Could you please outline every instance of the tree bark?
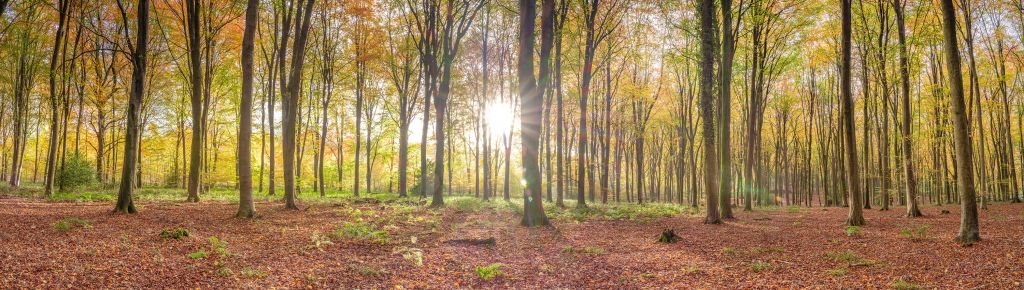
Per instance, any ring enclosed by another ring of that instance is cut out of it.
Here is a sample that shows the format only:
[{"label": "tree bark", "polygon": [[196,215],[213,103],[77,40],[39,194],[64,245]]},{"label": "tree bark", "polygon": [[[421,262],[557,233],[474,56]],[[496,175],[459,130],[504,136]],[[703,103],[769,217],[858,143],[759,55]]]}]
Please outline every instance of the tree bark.
[{"label": "tree bark", "polygon": [[915,174],[913,153],[911,139],[911,125],[912,121],[911,117],[909,79],[909,58],[907,50],[905,19],[904,9],[906,3],[902,0],[894,0],[893,6],[895,10],[898,32],[900,60],[902,122],[901,126],[902,136],[903,164],[904,170],[906,202],[907,209],[906,216],[911,218],[921,216],[922,214],[917,205],[917,182]]},{"label": "tree bark", "polygon": [[259,0],[248,0],[245,15],[245,24],[243,34],[241,58],[242,74],[242,88],[239,112],[239,130],[237,150],[239,197],[239,209],[235,216],[239,218],[251,218],[255,216],[255,211],[252,190],[251,139],[252,132],[253,66],[254,38],[257,23],[259,19]]},{"label": "tree bark", "polygon": [[973,177],[971,140],[968,131],[966,110],[965,106],[960,54],[957,42],[957,30],[956,17],[952,0],[941,0],[943,25],[944,47],[946,58],[947,77],[950,85],[949,90],[951,98],[951,113],[953,117],[954,140],[957,184],[961,200],[961,225],[955,241],[962,243],[972,243],[980,240],[976,199],[976,194]]},{"label": "tree bark", "polygon": [[840,90],[842,105],[843,138],[846,167],[846,176],[849,192],[849,203],[850,212],[846,223],[850,226],[860,226],[865,224],[862,212],[859,170],[856,149],[856,144],[854,128],[853,107],[850,72],[851,64],[851,0],[842,0],[841,17],[842,26],[840,80]]},{"label": "tree bark", "polygon": [[704,188],[706,198],[707,214],[704,220],[704,224],[720,224],[721,220],[719,215],[718,200],[717,195],[718,191],[719,171],[718,166],[719,156],[716,152],[715,140],[714,107],[714,95],[715,81],[714,64],[717,53],[715,48],[717,40],[716,33],[716,16],[713,0],[702,0],[699,5],[700,19],[701,60],[700,67],[701,78],[699,106],[703,120],[702,129],[703,154]]},{"label": "tree bark", "polygon": [[[132,200],[137,167],[138,147],[140,143],[139,125],[141,117],[143,96],[145,92],[145,84],[147,64],[149,5],[150,0],[140,0],[136,6],[137,10],[137,31],[135,47],[131,49],[133,71],[132,75],[125,140],[124,157],[122,167],[122,173],[118,196],[113,212],[132,214],[137,212]],[[117,5],[123,10],[120,0]]]}]

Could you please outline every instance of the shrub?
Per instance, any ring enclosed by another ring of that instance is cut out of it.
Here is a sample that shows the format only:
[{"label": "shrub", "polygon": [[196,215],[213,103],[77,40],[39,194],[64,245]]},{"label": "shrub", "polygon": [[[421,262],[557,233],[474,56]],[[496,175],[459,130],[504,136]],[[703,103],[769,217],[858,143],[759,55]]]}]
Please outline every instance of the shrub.
[{"label": "shrub", "polygon": [[492,280],[493,279],[504,275],[504,272],[499,269],[505,265],[501,263],[493,263],[486,266],[477,266],[474,271],[477,273],[478,277],[486,281]]},{"label": "shrub", "polygon": [[215,236],[211,236],[209,239],[210,243],[210,249],[215,253],[216,253],[218,258],[225,258],[229,257],[233,255],[227,248],[228,244],[227,242],[220,239]]},{"label": "shrub", "polygon": [[[434,182],[433,173],[434,165],[433,161],[428,160],[426,165],[428,166],[419,169],[414,172],[410,172],[410,176],[421,176],[423,170],[427,170],[426,175],[427,175],[425,180],[421,178],[413,178],[417,181],[409,188],[409,192],[419,193],[426,186],[426,193],[428,196],[432,194],[433,188],[433,180]],[[425,184],[421,182],[426,180]]]},{"label": "shrub", "polygon": [[56,182],[66,189],[72,189],[90,185],[95,182],[96,173],[92,165],[80,154],[72,154],[66,161],[62,170],[59,171],[56,177]]},{"label": "shrub", "polygon": [[162,240],[166,240],[171,239],[178,240],[189,237],[189,231],[182,227],[178,227],[172,228],[165,229],[160,232],[160,236]]},{"label": "shrub", "polygon": [[54,229],[61,231],[69,231],[73,229],[79,228],[83,228],[87,229],[92,227],[91,222],[87,220],[74,217],[67,217],[59,220],[53,224]]},{"label": "shrub", "polygon": [[921,225],[911,228],[905,228],[900,230],[900,235],[913,241],[918,241],[930,238],[930,233],[928,232],[930,225]]},{"label": "shrub", "polygon": [[861,232],[861,227],[857,226],[846,226],[845,231],[846,235],[850,237],[859,236]]}]

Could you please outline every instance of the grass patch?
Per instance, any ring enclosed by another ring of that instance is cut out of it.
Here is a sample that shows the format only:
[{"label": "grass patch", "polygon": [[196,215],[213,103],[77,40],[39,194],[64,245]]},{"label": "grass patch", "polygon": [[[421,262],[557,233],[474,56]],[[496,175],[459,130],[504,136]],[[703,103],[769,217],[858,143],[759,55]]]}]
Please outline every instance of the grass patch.
[{"label": "grass patch", "polygon": [[447,207],[451,208],[459,212],[476,212],[488,206],[480,199],[473,197],[454,197],[446,202]]},{"label": "grass patch", "polygon": [[347,222],[342,225],[342,227],[336,230],[332,235],[339,238],[346,238],[360,240],[372,241],[381,244],[386,244],[389,240],[389,235],[387,231],[377,229],[370,224],[363,222]]},{"label": "grass patch", "polygon": [[200,250],[187,254],[187,257],[194,260],[198,260],[207,258],[210,255],[204,249],[200,249]]},{"label": "grass patch", "polygon": [[801,208],[798,206],[788,206],[786,209],[787,213],[799,213],[801,212]]},{"label": "grass patch", "polygon": [[748,250],[752,254],[758,254],[769,253],[767,254],[774,253],[781,253],[785,252],[785,248],[778,246],[772,246],[768,247],[753,247]]},{"label": "grass patch", "polygon": [[837,277],[845,276],[848,272],[848,268],[844,267],[839,267],[841,268],[836,268],[827,270],[826,273],[830,275],[830,276]]},{"label": "grass patch", "polygon": [[893,289],[904,290],[915,290],[923,288],[919,285],[915,283],[901,279],[897,279],[897,280],[891,283],[890,285]]},{"label": "grass patch", "polygon": [[167,240],[169,239],[178,240],[189,237],[189,231],[182,227],[178,227],[172,228],[165,229],[160,232],[160,236],[162,240]]},{"label": "grass patch", "polygon": [[844,231],[847,236],[850,237],[860,236],[860,235],[862,231],[861,227],[857,226],[846,226]]},{"label": "grass patch", "polygon": [[234,275],[234,271],[231,268],[227,267],[218,267],[216,271],[217,275],[223,277],[230,277]]},{"label": "grass patch", "polygon": [[847,264],[847,266],[867,266],[876,263],[872,260],[864,258],[852,251],[846,250],[847,251],[835,252],[827,252],[825,255],[834,262]]},{"label": "grass patch", "polygon": [[901,229],[899,234],[904,237],[913,241],[919,241],[927,239],[931,237],[929,231],[930,225],[920,225],[911,228],[907,228]]},{"label": "grass patch", "polygon": [[248,279],[262,279],[266,277],[267,277],[267,273],[251,267],[243,267],[240,271],[241,276]]},{"label": "grass patch", "polygon": [[736,250],[734,248],[730,247],[725,247],[721,249],[721,252],[725,255],[732,256],[736,254]]},{"label": "grass patch", "polygon": [[493,263],[486,266],[479,266],[475,267],[475,271],[478,277],[486,281],[488,281],[498,277],[504,276],[504,272],[500,269],[505,265],[501,263]]},{"label": "grass patch", "polygon": [[61,219],[57,221],[53,224],[53,228],[58,231],[64,232],[69,231],[75,229],[85,229],[92,228],[91,221],[75,217],[67,217]]},{"label": "grass patch", "polygon": [[702,271],[698,266],[694,265],[689,265],[681,268],[681,272],[683,272],[685,274],[693,274],[702,272]]},{"label": "grass patch", "polygon": [[751,269],[755,272],[759,272],[769,270],[773,268],[773,266],[770,262],[762,261],[758,261],[756,262],[755,262],[750,265]]},{"label": "grass patch", "polygon": [[378,277],[383,275],[385,271],[383,269],[364,264],[350,264],[350,269],[363,276],[372,277]]}]

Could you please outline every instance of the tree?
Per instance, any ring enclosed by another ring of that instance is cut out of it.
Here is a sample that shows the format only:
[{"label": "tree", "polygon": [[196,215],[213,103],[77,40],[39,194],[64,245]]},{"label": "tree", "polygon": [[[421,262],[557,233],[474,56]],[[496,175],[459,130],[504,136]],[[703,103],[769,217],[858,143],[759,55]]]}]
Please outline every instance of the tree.
[{"label": "tree", "polygon": [[[525,226],[540,226],[549,224],[543,206],[541,179],[541,174],[539,166],[539,155],[540,135],[542,116],[542,89],[538,88],[534,75],[533,55],[536,14],[536,0],[520,0],[518,66],[518,75],[521,112],[523,155],[523,163],[527,188],[524,194],[524,212],[521,224]],[[543,0],[541,63],[542,78],[547,78],[547,64],[552,46],[553,34],[553,22],[554,0]]]},{"label": "tree", "polygon": [[[408,196],[409,132],[415,111],[415,106],[418,102],[419,90],[418,81],[416,77],[419,72],[420,67],[415,59],[415,40],[411,34],[413,30],[412,24],[407,18],[403,17],[406,21],[400,26],[388,28],[388,46],[390,53],[388,59],[388,76],[394,87],[399,100],[398,105],[399,116],[398,121],[399,138],[398,177],[398,194],[403,197]],[[395,30],[405,29],[405,33],[396,36]]]},{"label": "tree", "polygon": [[949,89],[954,136],[955,157],[957,173],[956,178],[961,205],[961,223],[959,233],[954,240],[960,243],[972,243],[980,240],[973,170],[972,165],[972,145],[968,131],[966,110],[959,49],[957,43],[957,32],[956,15],[952,0],[941,0],[943,34],[944,40],[944,48]]},{"label": "tree", "polygon": [[703,122],[701,129],[704,148],[703,160],[704,188],[706,199],[707,213],[704,220],[704,224],[721,224],[721,219],[719,213],[717,193],[718,193],[719,171],[718,165],[719,159],[715,145],[715,133],[717,129],[714,124],[714,95],[715,81],[714,64],[717,57],[716,48],[716,16],[713,0],[702,0],[699,5],[700,38],[701,44],[700,74],[701,80],[699,105]]},{"label": "tree", "polygon": [[[719,93],[720,97],[718,118],[719,122],[719,145],[718,152],[720,156],[720,174],[719,193],[722,218],[727,219],[733,218],[731,203],[732,172],[730,130],[731,114],[731,89],[732,71],[736,40],[733,25],[732,0],[721,0],[722,22],[722,58],[719,67]],[[736,30],[741,26],[737,23]]]},{"label": "tree", "polygon": [[[128,42],[127,47],[131,57],[132,73],[125,141],[124,157],[122,165],[122,174],[117,199],[114,210],[115,213],[137,213],[132,200],[136,175],[136,169],[139,164],[137,160],[141,135],[139,133],[141,129],[139,125],[141,116],[143,98],[145,91],[147,63],[149,20],[149,0],[140,0],[136,6],[136,39],[135,46]],[[118,0],[117,3],[123,25],[128,26],[128,16],[122,1]],[[128,28],[121,30],[127,35]],[[125,39],[130,41],[129,37],[125,35]]]},{"label": "tree", "polygon": [[586,208],[585,194],[588,163],[587,159],[588,135],[587,119],[588,99],[591,92],[590,88],[594,73],[594,61],[597,47],[621,24],[621,19],[616,17],[617,12],[624,4],[620,1],[614,1],[606,5],[607,9],[602,18],[597,18],[601,7],[601,0],[584,0],[582,4],[583,19],[585,28],[584,51],[583,59],[582,76],[580,87],[579,124],[579,137],[577,152],[578,163],[577,170],[577,208]]},{"label": "tree", "polygon": [[205,121],[203,114],[204,101],[203,96],[203,68],[202,63],[200,19],[201,15],[199,0],[185,0],[186,10],[186,23],[187,47],[189,66],[191,111],[192,115],[192,137],[190,153],[187,202],[198,202],[200,187],[200,168],[202,160],[202,153]]},{"label": "tree", "polygon": [[[298,209],[296,202],[296,183],[295,179],[296,157],[296,135],[297,117],[302,77],[302,71],[304,66],[306,44],[314,0],[307,0],[303,6],[301,1],[293,4],[298,6],[294,15],[296,22],[294,27],[295,31],[295,39],[293,43],[291,67],[285,79],[284,68],[282,64],[282,83],[288,86],[282,86],[282,124],[283,170],[285,185],[285,209]],[[287,35],[282,38],[282,51],[279,57],[284,59]],[[289,29],[288,20],[285,20],[285,29]]]},{"label": "tree", "polygon": [[245,15],[245,24],[243,35],[241,58],[242,76],[242,88],[239,112],[239,133],[237,146],[239,198],[239,209],[235,217],[242,218],[251,218],[255,216],[255,211],[252,193],[251,137],[252,133],[253,69],[254,36],[259,16],[259,0],[248,0]]},{"label": "tree", "polygon": [[62,49],[67,47],[67,34],[68,29],[70,12],[69,11],[70,1],[66,0],[58,0],[57,2],[59,19],[50,61],[49,74],[49,86],[51,117],[50,119],[49,142],[47,153],[46,170],[44,176],[44,191],[47,196],[52,194],[57,163],[56,162],[58,135],[61,117],[59,110],[60,100],[57,91],[57,71],[59,67],[63,67],[63,63],[58,63],[58,57],[67,52]]},{"label": "tree", "polygon": [[[423,0],[419,8],[408,0],[409,7],[415,19],[419,40],[418,46],[423,64],[425,80],[425,99],[427,106],[432,99],[436,115],[435,128],[435,146],[434,177],[431,207],[437,208],[444,205],[442,189],[444,185],[444,157],[446,136],[445,124],[451,87],[453,64],[461,46],[461,42],[481,8],[486,4],[486,0],[472,0],[446,1],[444,5],[439,1]],[[425,159],[421,159],[422,171],[426,170]],[[425,178],[421,178],[421,184],[426,185]],[[424,132],[425,137],[427,132],[425,125]]]},{"label": "tree", "polygon": [[841,15],[842,28],[841,41],[840,88],[840,97],[842,104],[842,117],[843,139],[846,167],[846,179],[848,184],[850,213],[846,223],[851,226],[860,226],[865,224],[862,211],[859,170],[856,149],[856,143],[853,122],[853,107],[850,72],[851,62],[851,0],[842,0]]},{"label": "tree", "polygon": [[917,203],[917,182],[914,167],[914,161],[911,138],[911,123],[913,122],[911,118],[910,98],[909,59],[907,49],[905,17],[905,10],[906,2],[902,0],[894,0],[893,5],[896,16],[899,44],[900,64],[901,86],[901,92],[902,96],[901,101],[902,119],[901,128],[902,138],[901,142],[903,153],[903,167],[905,182],[907,217],[918,217],[922,215]]}]

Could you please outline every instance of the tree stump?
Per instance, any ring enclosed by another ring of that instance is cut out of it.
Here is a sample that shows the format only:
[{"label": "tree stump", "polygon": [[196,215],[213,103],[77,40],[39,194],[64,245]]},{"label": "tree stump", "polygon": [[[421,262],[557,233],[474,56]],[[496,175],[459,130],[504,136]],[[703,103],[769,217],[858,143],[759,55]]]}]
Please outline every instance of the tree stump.
[{"label": "tree stump", "polygon": [[661,234],[656,242],[661,243],[666,243],[664,244],[674,243],[678,241],[680,237],[676,235],[673,229],[665,229]]}]

